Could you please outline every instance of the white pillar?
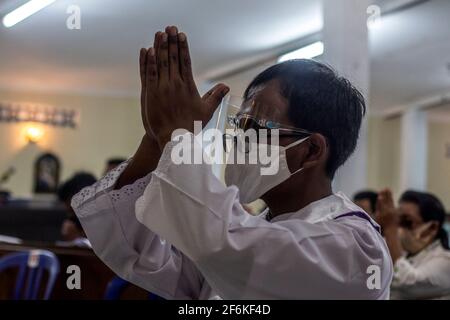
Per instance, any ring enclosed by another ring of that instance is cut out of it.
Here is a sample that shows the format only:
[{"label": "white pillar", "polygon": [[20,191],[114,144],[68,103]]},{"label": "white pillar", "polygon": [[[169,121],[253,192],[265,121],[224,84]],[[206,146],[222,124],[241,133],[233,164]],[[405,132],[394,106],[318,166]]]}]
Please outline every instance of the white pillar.
[{"label": "white pillar", "polygon": [[427,112],[414,108],[405,112],[401,118],[401,138],[400,143],[401,147],[400,166],[400,190],[412,189],[425,191],[427,186],[427,153],[428,129]]},{"label": "white pillar", "polygon": [[[332,66],[338,73],[347,78],[362,92],[366,99],[366,103],[368,106],[369,88],[369,70],[370,64],[369,55],[367,21],[367,9],[370,4],[370,0],[323,0],[323,39],[325,50],[324,57],[324,61]],[[367,187],[367,128],[366,121],[363,121],[357,148],[354,153],[344,166],[338,170],[333,186],[335,191],[342,191],[350,197],[354,192]]]}]

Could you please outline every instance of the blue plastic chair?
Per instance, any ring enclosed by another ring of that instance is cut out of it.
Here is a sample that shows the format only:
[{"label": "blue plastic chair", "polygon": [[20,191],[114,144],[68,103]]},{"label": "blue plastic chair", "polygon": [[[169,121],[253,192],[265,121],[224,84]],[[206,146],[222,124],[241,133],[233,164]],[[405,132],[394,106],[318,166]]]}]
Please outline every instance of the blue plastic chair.
[{"label": "blue plastic chair", "polygon": [[50,296],[60,269],[59,262],[57,258],[52,252],[44,250],[32,250],[32,251],[13,253],[0,258],[0,272],[6,269],[13,268],[17,268],[19,269],[16,281],[13,297],[14,300],[36,300],[41,283],[42,275],[44,270],[48,270],[48,277],[45,292],[43,298],[44,300],[48,300]]},{"label": "blue plastic chair", "polygon": [[[125,280],[121,278],[116,276],[108,283],[104,297],[104,300],[119,300],[121,295],[125,289],[130,283]],[[164,299],[150,292],[149,291],[148,299],[151,300],[164,300]]]},{"label": "blue plastic chair", "polygon": [[120,297],[122,293],[125,289],[126,287],[129,283],[125,280],[119,277],[114,277],[108,284],[105,292],[104,299],[105,300],[119,300]]}]

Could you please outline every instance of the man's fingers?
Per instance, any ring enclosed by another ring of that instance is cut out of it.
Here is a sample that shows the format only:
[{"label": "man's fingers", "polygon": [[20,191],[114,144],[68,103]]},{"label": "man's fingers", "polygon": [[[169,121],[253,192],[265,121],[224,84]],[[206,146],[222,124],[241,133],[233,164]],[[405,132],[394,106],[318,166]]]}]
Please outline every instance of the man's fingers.
[{"label": "man's fingers", "polygon": [[179,56],[178,43],[178,29],[174,26],[170,27],[166,27],[166,32],[168,35],[168,45],[169,67],[169,75],[170,79],[176,79],[180,78]]},{"label": "man's fingers", "polygon": [[141,48],[140,53],[139,61],[140,69],[139,67],[140,72],[140,76],[142,88],[146,87],[145,86],[146,65],[147,57],[147,49],[143,48]]},{"label": "man's fingers", "polygon": [[210,110],[214,111],[218,106],[222,100],[229,91],[229,87],[223,84],[217,84],[202,97],[202,99],[207,105]]},{"label": "man's fingers", "polygon": [[386,189],[385,192],[385,196],[386,200],[385,200],[387,205],[392,207],[396,206],[394,204],[393,196],[392,193],[390,189]]},{"label": "man's fingers", "polygon": [[385,211],[382,209],[384,209],[383,196],[381,192],[378,194],[377,201],[377,205],[376,203],[377,210],[379,210],[381,212]]},{"label": "man's fingers", "polygon": [[191,61],[188,44],[186,35],[183,33],[179,33],[178,38],[179,42],[178,47],[179,45],[179,58],[180,70],[182,78],[184,81],[192,84],[194,82],[192,72]]},{"label": "man's fingers", "polygon": [[143,48],[140,51],[140,56],[139,60],[140,66],[141,91],[141,115],[144,125],[144,126],[147,130],[147,121],[145,112],[146,90],[147,84],[146,86],[147,60],[147,49]]},{"label": "man's fingers", "polygon": [[146,71],[146,83],[147,91],[155,88],[158,82],[158,73],[157,62],[154,48],[149,48],[147,52]]},{"label": "man's fingers", "polygon": [[164,32],[165,33],[162,33],[159,45],[159,51],[157,56],[157,60],[159,79],[159,84],[167,82],[169,78],[169,70],[168,49],[168,34]]},{"label": "man's fingers", "polygon": [[159,51],[160,41],[162,33],[163,32],[157,31],[159,32],[155,33],[154,39],[154,43],[153,47],[155,51],[155,56],[158,56]]},{"label": "man's fingers", "polygon": [[387,208],[387,204],[386,202],[387,198],[386,194],[386,190],[383,190],[379,192],[377,202],[377,207],[384,213]]}]

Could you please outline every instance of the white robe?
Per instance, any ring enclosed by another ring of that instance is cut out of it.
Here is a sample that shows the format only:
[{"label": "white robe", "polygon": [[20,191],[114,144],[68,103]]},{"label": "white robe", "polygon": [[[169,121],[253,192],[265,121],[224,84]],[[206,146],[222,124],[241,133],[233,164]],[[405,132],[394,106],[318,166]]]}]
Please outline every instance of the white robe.
[{"label": "white robe", "polygon": [[[176,165],[171,162],[171,153],[174,143],[170,142],[166,145],[157,169],[147,176],[120,190],[113,190],[114,184],[128,163],[121,165],[94,185],[83,190],[73,198],[72,205],[97,255],[119,276],[143,288],[168,299],[210,299],[214,298],[235,299],[388,299],[392,273],[392,262],[385,242],[377,230],[378,226],[363,213],[364,217],[345,214],[363,211],[342,194],[338,193],[312,203],[298,211],[281,215],[269,222],[261,216],[250,216],[239,203],[239,192],[235,186],[227,187],[212,174],[211,168],[208,164]],[[379,270],[378,287],[373,288],[372,266]],[[191,148],[200,148],[195,144]]]},{"label": "white robe", "polygon": [[438,239],[413,257],[402,257],[396,261],[394,268],[395,271],[391,287],[392,293],[392,299],[441,299],[450,300],[450,251],[443,248],[439,240]]}]

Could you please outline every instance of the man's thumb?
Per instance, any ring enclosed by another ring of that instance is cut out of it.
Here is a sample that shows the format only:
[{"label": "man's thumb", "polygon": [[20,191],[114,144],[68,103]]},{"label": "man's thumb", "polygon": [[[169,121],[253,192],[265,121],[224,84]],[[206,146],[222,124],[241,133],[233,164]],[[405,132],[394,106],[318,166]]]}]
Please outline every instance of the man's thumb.
[{"label": "man's thumb", "polygon": [[222,100],[229,91],[229,87],[224,84],[221,83],[216,85],[205,94],[202,98],[202,99],[207,105],[210,110],[213,111],[216,109]]}]

